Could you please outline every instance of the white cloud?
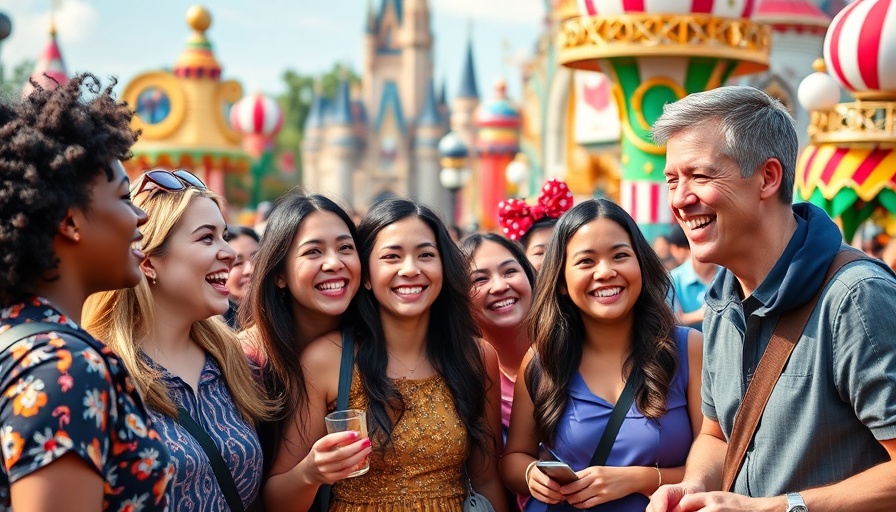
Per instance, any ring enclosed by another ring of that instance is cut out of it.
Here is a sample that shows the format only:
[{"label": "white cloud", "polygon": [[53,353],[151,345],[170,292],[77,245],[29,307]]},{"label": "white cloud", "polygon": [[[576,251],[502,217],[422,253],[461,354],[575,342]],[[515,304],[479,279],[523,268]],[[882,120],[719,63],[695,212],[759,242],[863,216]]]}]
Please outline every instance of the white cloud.
[{"label": "white cloud", "polygon": [[[11,16],[13,25],[10,37],[0,43],[0,49],[4,61],[13,65],[25,59],[38,59],[47,43],[50,24],[50,11],[38,2],[19,4]],[[99,15],[95,8],[84,0],[65,0],[54,16],[57,32],[57,36],[65,59],[65,45],[81,43],[90,40],[98,26]]]},{"label": "white cloud", "polygon": [[507,24],[539,25],[545,16],[545,5],[543,0],[432,0],[430,5],[434,10],[445,14],[477,20],[485,20]]}]

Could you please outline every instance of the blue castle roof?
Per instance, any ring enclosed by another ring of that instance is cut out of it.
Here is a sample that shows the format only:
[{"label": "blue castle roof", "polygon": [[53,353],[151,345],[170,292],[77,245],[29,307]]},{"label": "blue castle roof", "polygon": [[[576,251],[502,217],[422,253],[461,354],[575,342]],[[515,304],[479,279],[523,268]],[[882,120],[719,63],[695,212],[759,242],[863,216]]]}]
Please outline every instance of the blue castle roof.
[{"label": "blue castle roof", "polygon": [[468,37],[466,54],[462,72],[460,87],[457,98],[479,98],[473,54],[472,40]]},{"label": "blue castle roof", "polygon": [[433,78],[430,79],[427,88],[423,109],[417,121],[418,126],[437,126],[441,125],[442,121],[437,102]]},{"label": "blue castle roof", "polygon": [[327,108],[327,98],[320,96],[317,91],[315,91],[309,111],[305,121],[305,129],[319,128],[323,126]]},{"label": "blue castle roof", "polygon": [[352,125],[354,121],[351,108],[350,87],[348,79],[342,79],[339,83],[331,114],[329,121],[331,124],[346,125]]},{"label": "blue castle roof", "polygon": [[403,13],[403,4],[402,0],[383,0],[380,8],[376,16],[373,34],[379,31],[383,16],[389,4],[392,4],[395,10],[398,23],[402,23]]}]

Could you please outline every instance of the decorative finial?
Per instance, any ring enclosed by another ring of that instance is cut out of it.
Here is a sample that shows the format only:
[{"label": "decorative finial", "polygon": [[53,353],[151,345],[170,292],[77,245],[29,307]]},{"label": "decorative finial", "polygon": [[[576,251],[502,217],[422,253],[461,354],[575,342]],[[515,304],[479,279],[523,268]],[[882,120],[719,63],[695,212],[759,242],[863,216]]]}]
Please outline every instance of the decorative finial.
[{"label": "decorative finial", "polygon": [[202,33],[206,31],[211,26],[211,15],[205,8],[200,5],[193,5],[187,12],[186,19],[189,25],[194,31]]},{"label": "decorative finial", "polygon": [[50,28],[49,33],[51,37],[55,37],[57,35],[57,31],[55,21],[55,14],[61,7],[62,0],[52,0],[50,15]]},{"label": "decorative finial", "polygon": [[496,96],[499,98],[506,98],[506,88],[507,86],[505,78],[500,78],[496,80],[495,86]]},{"label": "decorative finial", "polygon": [[826,66],[825,62],[823,58],[817,58],[813,63],[812,67],[816,71],[820,73],[826,73]]}]

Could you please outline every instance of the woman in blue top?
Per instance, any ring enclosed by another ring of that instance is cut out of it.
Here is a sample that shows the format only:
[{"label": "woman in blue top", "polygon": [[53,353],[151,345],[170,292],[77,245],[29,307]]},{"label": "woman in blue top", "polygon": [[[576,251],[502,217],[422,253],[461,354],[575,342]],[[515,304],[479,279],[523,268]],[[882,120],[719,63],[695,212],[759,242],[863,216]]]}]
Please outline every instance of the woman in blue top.
[{"label": "woman in blue top", "polygon": [[166,441],[176,469],[170,492],[172,510],[214,512],[230,510],[223,489],[231,486],[215,477],[209,458],[193,435],[178,420],[177,406],[182,407],[212,440],[228,468],[244,508],[259,498],[262,469],[262,453],[254,423],[268,416],[268,406],[235,333],[219,317],[229,308],[226,282],[235,254],[225,240],[226,227],[223,215],[223,199],[208,190],[200,180],[186,171],[155,170],[144,173],[132,188],[133,201],[147,212],[149,219],[143,229],[142,251],[145,255],[140,266],[144,277],[135,289],[108,292],[91,297],[85,308],[86,325],[92,332],[106,338],[131,371],[148,404],[162,438]]},{"label": "woman in blue top", "polygon": [[[524,378],[517,379],[509,435],[501,470],[505,483],[514,491],[531,495],[526,511],[571,510],[645,511],[649,496],[662,484],[681,480],[690,445],[700,426],[700,383],[702,339],[698,332],[675,326],[675,319],[665,300],[670,286],[668,274],[631,217],[615,203],[601,199],[582,202],[560,218],[550,241],[527,325],[533,347],[523,360],[520,371]],[[629,379],[634,385],[634,403],[628,410],[604,467],[589,466],[614,406]],[[569,464],[580,479],[563,486],[535,467],[541,443],[551,456]]]}]

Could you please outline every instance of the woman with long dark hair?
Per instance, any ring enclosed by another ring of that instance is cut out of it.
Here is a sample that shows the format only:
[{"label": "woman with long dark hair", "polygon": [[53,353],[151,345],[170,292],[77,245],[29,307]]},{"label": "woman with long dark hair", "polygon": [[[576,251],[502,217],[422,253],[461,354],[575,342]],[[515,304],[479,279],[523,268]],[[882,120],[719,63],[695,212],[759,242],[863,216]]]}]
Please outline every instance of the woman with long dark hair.
[{"label": "woman with long dark hair", "polygon": [[356,227],[344,210],[331,200],[321,195],[305,195],[296,190],[280,199],[268,219],[266,230],[256,257],[251,290],[241,311],[241,324],[249,327],[241,334],[244,344],[259,366],[268,395],[279,402],[276,417],[259,425],[266,463],[265,504],[272,510],[308,510],[320,486],[346,477],[351,471],[340,470],[337,466],[348,458],[348,466],[363,459],[369,451],[360,438],[345,448],[346,433],[304,437],[303,422],[309,408],[309,396],[306,387],[307,371],[300,362],[304,350],[314,340],[338,328],[353,317],[353,300],[361,281],[361,266],[356,243],[358,238]]},{"label": "woman with long dark hair", "polygon": [[483,339],[495,349],[498,356],[501,383],[502,429],[505,442],[510,419],[514,387],[519,367],[530,345],[524,326],[524,321],[530,310],[535,282],[535,273],[519,243],[493,233],[477,233],[464,238],[460,247],[469,260],[472,285],[471,300],[473,315]]},{"label": "woman with long dark hair", "polygon": [[[649,496],[663,483],[680,481],[691,442],[700,428],[700,383],[702,339],[698,332],[677,326],[666,300],[670,286],[668,274],[631,217],[619,205],[599,198],[578,204],[560,219],[551,238],[527,327],[533,346],[520,367],[525,377],[517,380],[509,437],[502,464],[504,483],[517,492],[532,495],[525,510],[581,510],[645,511]],[[632,386],[633,398],[604,465],[591,466],[591,458],[626,385]],[[535,467],[541,444],[545,455],[570,465],[579,479],[563,485]]]},{"label": "woman with long dark hair", "polygon": [[[499,512],[506,510],[506,500],[496,467],[501,443],[497,355],[489,345],[477,342],[477,331],[470,312],[470,283],[467,263],[440,219],[429,208],[404,199],[389,199],[373,206],[360,224],[360,248],[364,288],[359,294],[360,321],[355,324],[356,353],[354,374],[349,395],[349,407],[366,410],[371,453],[368,473],[334,483],[331,510],[340,512],[363,511],[461,510],[468,475],[474,489],[488,498]],[[316,439],[324,430],[324,419],[338,392],[338,371],[342,350],[337,333],[314,341],[302,355],[311,405],[305,425],[305,439]]]}]

